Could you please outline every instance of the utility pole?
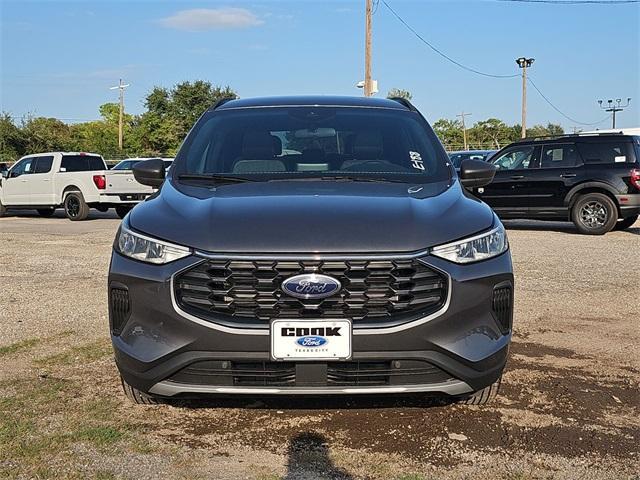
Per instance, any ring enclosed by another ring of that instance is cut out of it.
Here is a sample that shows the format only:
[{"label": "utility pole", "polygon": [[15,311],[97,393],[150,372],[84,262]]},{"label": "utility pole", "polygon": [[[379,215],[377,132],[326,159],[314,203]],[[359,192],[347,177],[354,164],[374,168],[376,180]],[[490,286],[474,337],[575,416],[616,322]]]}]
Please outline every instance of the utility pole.
[{"label": "utility pole", "polygon": [[111,90],[118,89],[119,91],[119,125],[118,140],[119,150],[122,151],[123,147],[123,126],[124,104],[124,90],[131,84],[124,84],[121,78],[118,86],[110,87]]},{"label": "utility pole", "polygon": [[516,62],[522,70],[522,103],[521,138],[526,138],[526,82],[526,72],[528,67],[531,67],[535,60],[534,58],[519,57],[521,58],[516,59]]},{"label": "utility pole", "polygon": [[371,46],[372,24],[372,0],[365,0],[366,4],[365,33],[365,67],[364,90],[364,95],[369,98],[372,94],[371,63]]},{"label": "utility pole", "polygon": [[460,114],[455,116],[460,117],[461,117],[462,121],[463,134],[464,150],[468,150],[467,135],[466,133],[465,116],[469,116],[473,114],[469,113],[465,113],[464,111]]},{"label": "utility pole", "polygon": [[598,100],[600,107],[607,112],[612,112],[612,128],[615,129],[616,127],[616,113],[624,110],[624,108],[628,107],[632,98],[627,98],[627,101],[625,105],[621,105],[621,100],[619,97],[614,104],[613,100],[609,99],[603,107],[603,100]]}]

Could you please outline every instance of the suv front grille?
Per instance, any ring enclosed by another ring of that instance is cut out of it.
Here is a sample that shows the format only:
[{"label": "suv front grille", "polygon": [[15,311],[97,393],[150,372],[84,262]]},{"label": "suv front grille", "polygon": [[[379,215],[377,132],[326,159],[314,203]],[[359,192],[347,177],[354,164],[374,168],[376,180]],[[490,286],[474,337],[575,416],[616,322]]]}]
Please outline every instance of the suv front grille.
[{"label": "suv front grille", "polygon": [[[267,260],[211,260],[205,261],[177,275],[174,287],[177,301],[183,310],[205,319],[232,324],[268,324],[272,319],[281,318],[301,319],[308,318],[320,319],[335,318],[351,319],[355,324],[374,323],[398,323],[412,320],[433,313],[442,307],[446,301],[448,284],[444,274],[424,264],[417,259],[375,260],[359,260],[315,260],[311,261]],[[285,294],[280,286],[287,278],[304,273],[313,273],[329,275],[340,281],[342,288],[336,295],[322,299],[298,299]]]}]

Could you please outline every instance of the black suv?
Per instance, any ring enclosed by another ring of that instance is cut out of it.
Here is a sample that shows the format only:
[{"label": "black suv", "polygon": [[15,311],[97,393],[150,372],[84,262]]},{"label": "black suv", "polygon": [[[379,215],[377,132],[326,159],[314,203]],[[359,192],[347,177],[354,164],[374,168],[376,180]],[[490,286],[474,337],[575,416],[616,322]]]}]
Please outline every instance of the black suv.
[{"label": "black suv", "polygon": [[458,176],[429,124],[408,101],[345,97],[289,97],[226,101],[207,111],[188,134],[167,177],[161,159],[137,163],[132,170],[139,181],[162,189],[133,209],[123,221],[114,244],[109,276],[110,331],[125,393],[135,402],[148,403],[160,398],[209,394],[256,395],[394,394],[413,393],[448,395],[476,404],[487,402],[497,393],[511,338],[513,303],[512,265],[505,230],[493,211],[465,189],[490,183],[496,168],[484,161],[464,160]]},{"label": "black suv", "polygon": [[568,135],[554,138],[525,140],[507,146],[493,156],[491,161],[498,169],[492,184],[476,189],[476,194],[491,206],[501,218],[523,218],[573,221],[580,232],[587,234],[603,234],[613,229],[624,229],[634,224],[640,212],[640,136],[607,133],[603,134]]}]

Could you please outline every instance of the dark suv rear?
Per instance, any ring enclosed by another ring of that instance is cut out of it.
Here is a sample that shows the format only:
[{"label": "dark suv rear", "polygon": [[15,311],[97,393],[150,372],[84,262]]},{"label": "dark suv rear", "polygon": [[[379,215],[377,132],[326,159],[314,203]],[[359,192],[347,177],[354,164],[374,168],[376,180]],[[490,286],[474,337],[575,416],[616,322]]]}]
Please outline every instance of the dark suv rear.
[{"label": "dark suv rear", "polygon": [[580,232],[587,234],[603,234],[613,229],[624,229],[634,224],[640,212],[640,137],[620,134],[583,134],[544,139],[525,140],[507,146],[493,156],[491,162],[498,168],[493,183],[477,190],[477,195],[493,207],[501,218],[523,218],[573,221]]}]

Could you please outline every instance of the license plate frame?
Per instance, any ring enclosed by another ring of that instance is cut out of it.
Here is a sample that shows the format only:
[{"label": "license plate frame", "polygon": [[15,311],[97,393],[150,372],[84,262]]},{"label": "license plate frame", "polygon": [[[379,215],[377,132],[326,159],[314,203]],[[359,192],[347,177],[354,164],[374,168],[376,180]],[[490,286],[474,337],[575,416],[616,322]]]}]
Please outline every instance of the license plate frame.
[{"label": "license plate frame", "polygon": [[[272,360],[279,361],[336,361],[349,360],[352,355],[352,321],[347,319],[302,320],[298,319],[276,319],[270,323],[270,355]],[[299,343],[305,337],[309,338],[305,342]],[[286,336],[283,329],[289,329]],[[336,328],[339,334],[335,336]],[[293,329],[293,335],[289,335]],[[299,336],[298,333],[306,333]],[[304,343],[310,343],[307,347]]]}]

